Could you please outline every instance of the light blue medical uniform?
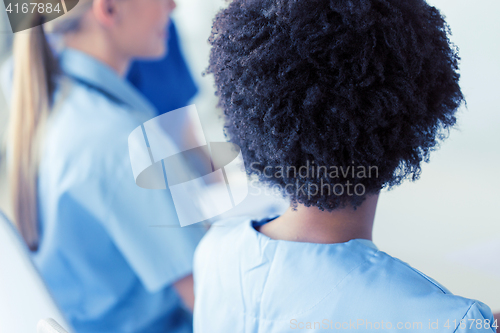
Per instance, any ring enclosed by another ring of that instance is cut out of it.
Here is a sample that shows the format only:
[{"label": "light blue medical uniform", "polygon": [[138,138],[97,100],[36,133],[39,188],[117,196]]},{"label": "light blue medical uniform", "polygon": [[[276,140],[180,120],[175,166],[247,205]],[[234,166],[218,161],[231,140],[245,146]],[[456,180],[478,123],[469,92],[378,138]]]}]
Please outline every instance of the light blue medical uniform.
[{"label": "light blue medical uniform", "polygon": [[204,233],[201,227],[181,228],[169,190],[149,190],[138,187],[135,183],[128,151],[128,136],[136,128],[156,114],[148,102],[128,83],[122,79],[108,66],[85,54],[72,49],[65,49],[60,56],[60,64],[64,75],[60,80],[53,111],[47,124],[42,146],[38,183],[41,241],[39,249],[34,255],[35,262],[55,299],[77,332],[168,332],[183,333],[192,331],[192,317],[185,310],[172,284],[192,272],[192,261],[195,248]]},{"label": "light blue medical uniform", "polygon": [[[215,223],[196,249],[194,269],[195,291],[194,333],[232,332],[245,333],[320,332],[340,331],[369,332],[496,332],[491,327],[494,318],[489,307],[483,303],[451,294],[448,290],[434,280],[399,260],[378,249],[372,241],[361,239],[354,239],[344,243],[322,244],[274,240],[257,231],[253,226],[265,224],[270,218],[254,223],[249,219],[239,218]],[[465,322],[465,328],[460,328],[460,320]]]}]

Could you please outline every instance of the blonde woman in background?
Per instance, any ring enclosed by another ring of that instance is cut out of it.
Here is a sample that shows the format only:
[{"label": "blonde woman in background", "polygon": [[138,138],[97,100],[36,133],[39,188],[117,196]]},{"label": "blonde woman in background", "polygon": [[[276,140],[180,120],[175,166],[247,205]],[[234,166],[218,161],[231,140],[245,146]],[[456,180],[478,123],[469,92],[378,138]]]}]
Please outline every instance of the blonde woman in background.
[{"label": "blonde woman in background", "polygon": [[[14,45],[14,69],[9,130],[9,171],[14,218],[21,234],[32,251],[34,260],[59,305],[77,332],[192,332],[191,315],[185,308],[192,309],[194,300],[192,285],[192,255],[203,233],[201,228],[180,228],[171,196],[168,191],[142,189],[135,184],[128,153],[127,138],[134,129],[155,115],[153,107],[123,78],[131,61],[136,58],[156,58],[164,55],[166,28],[175,3],[171,0],[80,0],[79,4],[67,14],[44,25],[16,34]],[[57,57],[50,50],[44,28],[63,37],[65,48]],[[35,14],[34,22],[44,22],[43,14]],[[152,228],[147,226],[160,224],[172,226],[168,228]]]}]

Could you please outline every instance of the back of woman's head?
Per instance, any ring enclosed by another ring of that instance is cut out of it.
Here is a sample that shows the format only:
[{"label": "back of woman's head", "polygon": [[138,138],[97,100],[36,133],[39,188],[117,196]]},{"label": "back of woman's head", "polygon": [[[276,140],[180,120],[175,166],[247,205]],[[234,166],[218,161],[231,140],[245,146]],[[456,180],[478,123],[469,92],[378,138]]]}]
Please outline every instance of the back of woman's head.
[{"label": "back of woman's head", "polygon": [[258,175],[261,181],[281,190],[291,199],[293,205],[298,203],[330,211],[348,205],[359,206],[367,195],[377,193],[383,188],[398,185],[405,179],[417,179],[421,170],[421,162],[428,160],[429,154],[447,134],[447,130],[456,123],[455,112],[464,99],[459,86],[458,53],[449,40],[449,28],[437,9],[420,0],[235,0],[216,16],[210,40],[212,47],[208,72],[214,74],[220,107],[224,110],[228,139],[241,147],[248,173]]}]

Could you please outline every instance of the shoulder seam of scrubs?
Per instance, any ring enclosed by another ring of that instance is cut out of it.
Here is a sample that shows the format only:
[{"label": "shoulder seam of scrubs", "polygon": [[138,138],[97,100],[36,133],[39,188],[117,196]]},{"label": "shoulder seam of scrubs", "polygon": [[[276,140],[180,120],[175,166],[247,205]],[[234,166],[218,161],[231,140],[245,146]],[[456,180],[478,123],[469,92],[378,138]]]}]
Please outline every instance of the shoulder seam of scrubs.
[{"label": "shoulder seam of scrubs", "polygon": [[432,279],[422,272],[421,272],[407,263],[399,259],[389,255],[392,259],[398,262],[411,269],[411,270],[419,275],[425,279],[440,290],[443,294],[451,294],[442,288],[444,287],[442,286],[436,281],[433,281]]},{"label": "shoulder seam of scrubs", "polygon": [[[461,320],[465,319],[467,316],[469,312],[472,308],[473,306],[477,304],[477,301],[474,301],[469,307],[463,316]],[[454,333],[456,333],[460,327],[460,326],[459,324],[453,332]],[[495,332],[494,330],[493,332]]]},{"label": "shoulder seam of scrubs", "polygon": [[[461,319],[462,320],[466,317],[472,307],[476,302],[473,302],[469,307]],[[453,333],[457,332],[457,330],[461,327],[458,325],[454,331],[453,332]]]}]

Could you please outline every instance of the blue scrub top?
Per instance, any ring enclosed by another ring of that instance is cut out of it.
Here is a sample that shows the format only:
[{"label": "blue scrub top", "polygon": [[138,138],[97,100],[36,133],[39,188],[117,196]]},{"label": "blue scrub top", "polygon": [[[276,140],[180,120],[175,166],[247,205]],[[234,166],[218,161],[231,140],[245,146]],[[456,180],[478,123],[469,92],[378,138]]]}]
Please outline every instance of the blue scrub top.
[{"label": "blue scrub top", "polygon": [[228,332],[253,333],[352,331],[359,332],[485,332],[492,333],[496,331],[491,326],[494,317],[489,307],[482,302],[454,295],[439,283],[405,263],[378,249],[373,242],[365,239],[353,239],[345,243],[323,244],[274,240],[257,231],[254,226],[265,223],[270,219],[256,223],[244,218],[237,218],[215,223],[200,244],[195,254],[194,274],[195,288],[194,333]]},{"label": "blue scrub top", "polygon": [[168,31],[167,46],[167,54],[164,58],[154,61],[137,61],[133,63],[128,73],[127,78],[155,107],[159,115],[188,105],[190,100],[194,97],[198,90],[185,61],[180,48],[178,34],[173,21],[171,21]]},{"label": "blue scrub top", "polygon": [[172,286],[174,282],[190,274],[195,247],[203,235],[203,228],[181,228],[170,193],[166,190],[149,190],[138,187],[135,183],[128,151],[128,136],[138,126],[155,116],[156,111],[131,85],[122,79],[109,67],[84,53],[71,49],[65,49],[60,56],[60,63],[64,74],[59,81],[54,107],[46,127],[41,154],[38,185],[41,240],[39,249],[34,255],[35,262],[57,302],[77,332],[192,332],[191,317],[183,308],[179,297]]}]

